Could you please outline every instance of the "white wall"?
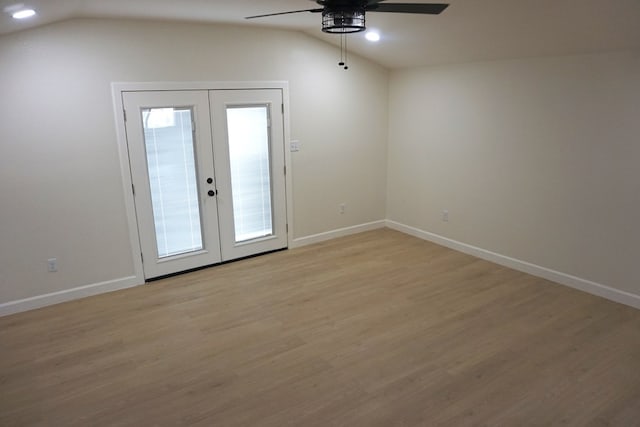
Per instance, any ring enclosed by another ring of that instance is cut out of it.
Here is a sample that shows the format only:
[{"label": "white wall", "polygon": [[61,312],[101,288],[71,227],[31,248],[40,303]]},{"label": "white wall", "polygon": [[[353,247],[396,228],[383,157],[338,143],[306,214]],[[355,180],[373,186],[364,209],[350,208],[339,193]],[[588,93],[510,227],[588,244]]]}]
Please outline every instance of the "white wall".
[{"label": "white wall", "polygon": [[[392,71],[390,79],[385,69],[354,56],[348,73],[337,68],[338,50],[300,33],[243,27],[114,20],[74,20],[0,37],[0,306],[7,302],[128,277],[133,273],[116,141],[110,86],[112,81],[168,81],[289,80],[291,100],[291,138],[301,140],[303,150],[293,154],[294,237],[298,238],[385,218],[385,196],[388,219],[503,255],[640,295],[640,282],[635,263],[640,259],[640,166],[640,61],[638,52],[503,61]],[[60,272],[46,273],[46,259],[58,257]],[[442,208],[451,211],[448,224],[440,220]],[[346,215],[338,214],[339,203],[348,203]]]},{"label": "white wall", "polygon": [[[339,53],[336,48],[299,33],[243,27],[117,20],[82,19],[69,21],[0,37],[0,304],[72,288],[125,278],[134,274],[127,227],[110,87],[111,82],[289,80],[291,107],[291,138],[300,140],[303,150],[293,154],[294,238],[384,219],[385,207],[388,72],[384,69],[353,55],[348,73],[337,67]],[[60,272],[47,274],[47,258],[57,257]],[[348,202],[347,213],[340,216],[337,205]]]},{"label": "white wall", "polygon": [[[388,191],[387,217],[391,220],[460,242],[610,287],[640,295],[640,228],[637,223],[640,218],[640,51],[564,57],[515,60],[393,71],[390,80]],[[450,222],[441,221],[442,209],[449,209]]]}]

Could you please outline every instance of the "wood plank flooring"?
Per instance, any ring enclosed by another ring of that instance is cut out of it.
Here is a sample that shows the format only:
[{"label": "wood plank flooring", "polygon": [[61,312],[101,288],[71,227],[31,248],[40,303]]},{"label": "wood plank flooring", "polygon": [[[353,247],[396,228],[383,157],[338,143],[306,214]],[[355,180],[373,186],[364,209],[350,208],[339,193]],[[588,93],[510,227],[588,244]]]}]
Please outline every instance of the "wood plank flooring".
[{"label": "wood plank flooring", "polygon": [[250,259],[159,281],[148,285],[0,318],[0,426],[329,426],[640,426],[640,311],[468,256],[391,230],[383,229]]}]

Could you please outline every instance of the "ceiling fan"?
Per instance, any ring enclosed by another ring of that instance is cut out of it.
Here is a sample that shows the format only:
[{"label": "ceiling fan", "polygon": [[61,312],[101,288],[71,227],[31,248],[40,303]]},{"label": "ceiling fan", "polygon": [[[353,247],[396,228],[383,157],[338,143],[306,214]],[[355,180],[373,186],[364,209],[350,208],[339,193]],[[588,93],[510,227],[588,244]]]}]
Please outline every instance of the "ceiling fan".
[{"label": "ceiling fan", "polygon": [[245,17],[251,19],[280,15],[299,13],[303,12],[322,13],[322,31],[328,33],[346,34],[364,31],[366,29],[365,22],[365,12],[374,12],[403,13],[437,15],[447,8],[449,4],[439,3],[387,3],[383,4],[383,0],[314,0],[321,8],[315,8],[282,12]]}]

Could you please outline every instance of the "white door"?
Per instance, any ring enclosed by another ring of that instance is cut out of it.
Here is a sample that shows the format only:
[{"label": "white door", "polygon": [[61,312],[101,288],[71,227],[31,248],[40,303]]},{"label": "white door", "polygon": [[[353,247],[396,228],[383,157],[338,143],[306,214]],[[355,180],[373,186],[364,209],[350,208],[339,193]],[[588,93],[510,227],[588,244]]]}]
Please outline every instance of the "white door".
[{"label": "white door", "polygon": [[221,261],[213,163],[208,91],[162,91],[158,92],[123,92],[123,102],[126,113],[126,126],[139,236],[142,251],[144,274],[147,279],[216,263]]},{"label": "white door", "polygon": [[198,90],[194,91],[153,91],[123,92],[123,104],[126,114],[126,128],[139,238],[142,252],[144,275],[148,279],[286,247],[287,243],[282,98],[281,90]]},{"label": "white door", "polygon": [[218,189],[218,206],[222,257],[224,261],[284,248],[287,244],[284,138],[282,103],[282,91],[277,89],[263,90],[218,90],[209,92],[213,127],[215,170]]}]

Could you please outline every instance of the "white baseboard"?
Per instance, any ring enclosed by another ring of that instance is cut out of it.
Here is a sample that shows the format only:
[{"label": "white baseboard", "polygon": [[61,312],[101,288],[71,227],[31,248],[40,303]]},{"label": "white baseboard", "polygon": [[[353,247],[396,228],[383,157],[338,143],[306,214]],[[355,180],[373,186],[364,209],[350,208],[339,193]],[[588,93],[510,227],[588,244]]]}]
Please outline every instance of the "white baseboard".
[{"label": "white baseboard", "polygon": [[[290,248],[299,247],[332,239],[362,232],[386,227],[489,261],[583,291],[616,302],[640,309],[640,295],[634,294],[564,273],[496,253],[451,239],[390,220],[381,220],[294,239]],[[135,276],[131,276],[122,278],[83,286],[61,291],[0,304],[0,317],[21,312],[90,296],[142,285],[144,281]]]},{"label": "white baseboard", "polygon": [[387,220],[385,225],[389,228],[468,254],[485,260],[539,277],[613,301],[640,309],[640,295],[634,294],[581,278],[496,253],[438,235],[393,221]]},{"label": "white baseboard", "polygon": [[0,304],[0,317],[25,311],[86,297],[136,286],[143,284],[136,276],[131,276],[118,279],[87,285],[65,290]]},{"label": "white baseboard", "polygon": [[[109,281],[83,286],[61,291],[4,303],[0,303],[0,317],[77,299],[85,297],[132,287],[145,283],[135,276],[131,276]],[[294,239],[290,248],[299,247],[327,240],[362,232],[385,227],[385,220],[372,222],[339,229],[300,238]]]},{"label": "white baseboard", "polygon": [[343,228],[317,234],[294,239],[290,248],[294,248],[308,245],[336,238],[371,230],[384,228],[386,224],[384,219],[379,221],[376,221]]}]

